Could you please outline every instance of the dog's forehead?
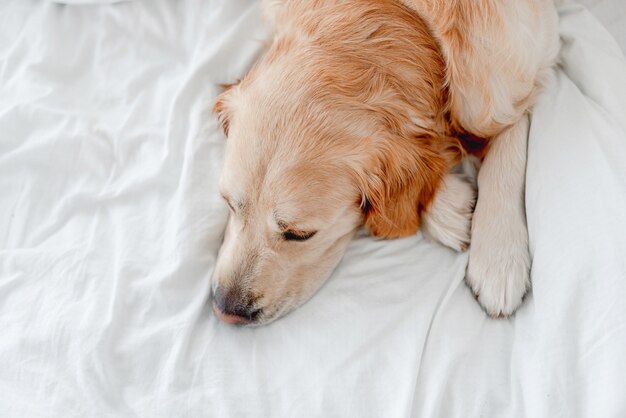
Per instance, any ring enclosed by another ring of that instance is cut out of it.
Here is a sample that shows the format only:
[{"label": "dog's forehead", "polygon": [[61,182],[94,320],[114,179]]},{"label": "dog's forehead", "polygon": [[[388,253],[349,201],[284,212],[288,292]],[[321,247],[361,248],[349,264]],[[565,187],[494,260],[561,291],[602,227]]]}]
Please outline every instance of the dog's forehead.
[{"label": "dog's forehead", "polygon": [[312,216],[323,207],[331,211],[336,207],[344,206],[356,196],[355,185],[347,169],[334,165],[309,160],[303,155],[290,156],[280,153],[260,158],[247,151],[247,156],[235,155],[226,161],[220,184],[222,190],[234,198],[250,206],[279,212],[290,218]]}]

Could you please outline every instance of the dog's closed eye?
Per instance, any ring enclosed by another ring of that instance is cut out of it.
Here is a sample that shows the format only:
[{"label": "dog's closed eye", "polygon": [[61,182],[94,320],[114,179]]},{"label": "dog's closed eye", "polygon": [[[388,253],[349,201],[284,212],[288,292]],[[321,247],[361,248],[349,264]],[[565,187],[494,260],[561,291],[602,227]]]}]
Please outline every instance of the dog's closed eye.
[{"label": "dog's closed eye", "polygon": [[287,241],[305,241],[313,237],[317,232],[317,231],[308,232],[298,231],[286,231],[282,233],[283,238]]}]

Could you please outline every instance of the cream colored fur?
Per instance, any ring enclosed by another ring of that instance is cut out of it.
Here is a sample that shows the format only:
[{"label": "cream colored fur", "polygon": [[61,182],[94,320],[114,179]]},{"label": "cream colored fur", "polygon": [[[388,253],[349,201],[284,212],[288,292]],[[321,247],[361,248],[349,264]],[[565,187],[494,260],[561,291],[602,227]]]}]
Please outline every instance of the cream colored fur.
[{"label": "cream colored fur", "polygon": [[[214,290],[238,290],[236,304],[262,312],[255,321],[259,324],[271,321],[307,300],[328,276],[341,257],[354,231],[364,223],[373,235],[388,238],[412,234],[420,225],[426,235],[458,251],[466,248],[472,231],[467,281],[490,316],[509,316],[519,305],[528,288],[530,261],[524,211],[524,182],[529,113],[542,80],[555,63],[558,47],[557,17],[551,0],[264,0],[264,13],[275,27],[275,36],[269,52],[241,83],[222,95],[215,108],[229,140],[221,189],[233,210],[214,276]],[[482,138],[488,150],[478,177],[478,199],[472,221],[476,190],[466,177],[451,169],[466,153],[462,149],[464,137]],[[316,234],[304,242],[289,242],[280,235],[292,231]]]},{"label": "cream colored fur", "polygon": [[466,279],[481,304],[491,316],[508,316],[516,310],[530,285],[530,261],[524,202],[524,187],[528,130],[528,115],[541,82],[555,64],[559,48],[557,15],[552,0],[404,0],[406,4],[425,16],[439,40],[448,63],[448,80],[452,97],[453,110],[459,125],[468,131],[483,137],[493,137],[490,149],[482,165],[478,178],[479,196],[473,219],[469,264]]}]

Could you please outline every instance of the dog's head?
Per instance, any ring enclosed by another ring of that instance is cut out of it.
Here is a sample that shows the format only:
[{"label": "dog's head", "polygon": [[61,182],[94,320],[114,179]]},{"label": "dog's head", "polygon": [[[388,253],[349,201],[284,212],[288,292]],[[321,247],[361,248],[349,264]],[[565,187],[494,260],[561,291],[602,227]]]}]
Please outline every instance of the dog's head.
[{"label": "dog's head", "polygon": [[339,261],[355,231],[364,223],[374,236],[388,238],[405,236],[415,232],[420,224],[420,214],[429,204],[442,178],[459,156],[458,144],[450,138],[445,118],[444,65],[434,41],[419,18],[401,6],[374,2],[364,8],[362,2],[345,2],[332,8],[332,12],[306,13],[293,9],[289,27],[280,30],[267,54],[240,83],[230,88],[218,98],[215,109],[227,138],[225,162],[219,189],[231,212],[214,274],[214,309],[220,318],[231,323],[261,324],[273,320],[307,300],[329,276]]}]

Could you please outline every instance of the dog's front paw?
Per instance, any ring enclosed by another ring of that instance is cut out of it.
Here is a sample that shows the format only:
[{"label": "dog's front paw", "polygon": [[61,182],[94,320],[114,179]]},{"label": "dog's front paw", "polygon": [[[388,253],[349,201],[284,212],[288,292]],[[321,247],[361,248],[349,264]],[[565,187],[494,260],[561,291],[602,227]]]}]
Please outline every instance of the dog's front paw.
[{"label": "dog's front paw", "polygon": [[[493,317],[507,317],[514,313],[521,303],[530,286],[530,261],[526,228],[524,226],[516,228],[511,225],[498,230],[498,223],[491,219],[486,224],[475,218],[474,223],[475,227],[469,252],[469,262],[466,274],[466,281],[472,290],[477,300],[487,313]],[[475,216],[479,215],[478,210]]]},{"label": "dog's front paw", "polygon": [[422,228],[424,235],[457,251],[465,251],[469,244],[473,210],[476,200],[476,187],[464,177],[463,173],[450,173],[444,178],[441,186],[429,208],[423,213]]}]

